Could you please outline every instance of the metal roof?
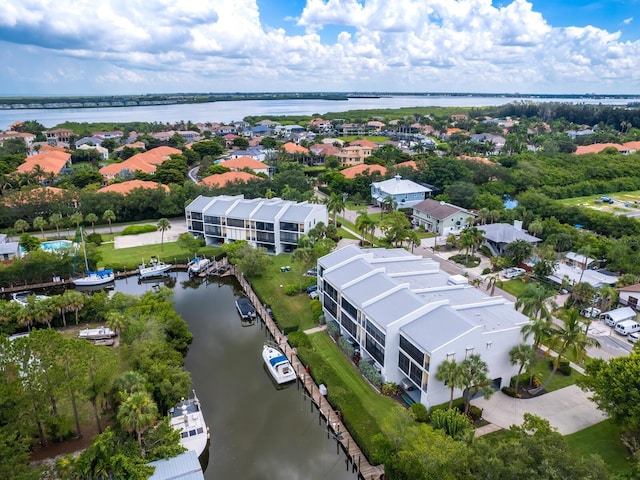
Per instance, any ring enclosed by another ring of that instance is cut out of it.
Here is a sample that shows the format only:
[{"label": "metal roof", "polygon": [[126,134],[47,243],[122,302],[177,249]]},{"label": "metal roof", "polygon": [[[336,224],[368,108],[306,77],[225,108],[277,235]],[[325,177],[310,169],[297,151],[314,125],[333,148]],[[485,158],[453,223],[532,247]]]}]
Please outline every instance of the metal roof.
[{"label": "metal roof", "polygon": [[542,240],[529,234],[522,230],[517,228],[512,225],[496,223],[497,224],[491,224],[479,226],[476,228],[484,232],[484,237],[488,240],[497,243],[510,243],[517,240],[524,240],[531,243],[536,243]]},{"label": "metal roof", "polygon": [[422,315],[412,322],[400,328],[400,332],[403,333],[411,339],[414,344],[430,353],[454,339],[476,328],[451,307],[444,305]]},{"label": "metal roof", "polygon": [[416,295],[407,289],[400,289],[383,297],[362,309],[367,317],[371,319],[384,329],[390,324],[423,306],[424,302]]},{"label": "metal roof", "polygon": [[207,197],[200,195],[189,204],[185,209],[189,211],[202,212],[204,209],[213,199],[212,197]]},{"label": "metal roof", "polygon": [[190,450],[172,458],[160,460],[148,463],[156,468],[149,480],[204,480],[203,471],[195,451]]},{"label": "metal roof", "polygon": [[249,219],[252,211],[256,209],[261,199],[253,199],[251,200],[244,200],[239,202],[232,207],[230,211],[227,212],[227,217],[242,219]]},{"label": "metal roof", "polygon": [[373,182],[372,185],[383,192],[390,195],[398,195],[414,193],[418,192],[425,193],[431,192],[432,190],[428,188],[409,180],[403,180],[398,174],[394,178],[380,182]]},{"label": "metal roof", "polygon": [[282,207],[282,203],[268,203],[270,204],[262,203],[254,213],[251,220],[274,222],[277,214],[281,211]]},{"label": "metal roof", "polygon": [[280,220],[286,222],[303,223],[307,218],[313,210],[316,205],[306,204],[295,204],[291,203],[286,209],[283,214]]}]

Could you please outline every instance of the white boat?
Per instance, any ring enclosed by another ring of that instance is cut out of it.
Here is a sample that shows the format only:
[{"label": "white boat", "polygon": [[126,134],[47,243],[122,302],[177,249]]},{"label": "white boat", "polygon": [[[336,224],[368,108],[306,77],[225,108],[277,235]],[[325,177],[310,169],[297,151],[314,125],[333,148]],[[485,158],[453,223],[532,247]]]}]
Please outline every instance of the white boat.
[{"label": "white boat", "polygon": [[86,254],[86,248],[83,233],[81,228],[80,232],[82,241],[82,246],[84,257],[86,276],[71,280],[77,286],[94,286],[106,284],[115,281],[115,276],[113,270],[109,269],[105,269],[96,271],[91,271],[88,266],[88,262]]},{"label": "white boat", "polygon": [[211,260],[205,257],[197,257],[197,256],[188,263],[188,273],[191,275],[196,275],[204,271],[208,266],[210,264]]},{"label": "white boat", "polygon": [[297,376],[291,364],[288,359],[277,346],[269,342],[265,342],[262,353],[263,359],[268,370],[277,384],[283,384],[295,381]]},{"label": "white boat", "polygon": [[107,339],[115,337],[116,333],[108,327],[100,326],[102,327],[92,329],[88,328],[84,329],[79,332],[78,337],[83,339],[94,340]]},{"label": "white boat", "polygon": [[184,399],[169,411],[170,418],[169,421],[171,426],[176,430],[180,432],[180,444],[188,450],[194,450],[199,458],[207,447],[210,439],[210,432],[205,422],[200,403],[194,391],[193,398]]},{"label": "white boat", "polygon": [[16,292],[11,294],[11,301],[19,304],[22,306],[27,306],[28,302],[28,296],[34,296],[36,301],[40,301],[49,298],[48,296],[44,295],[36,295],[30,291],[25,291],[21,292]]},{"label": "white boat", "polygon": [[148,264],[144,264],[144,260],[138,268],[139,278],[148,278],[162,275],[172,268],[172,264],[167,264],[161,261],[159,261],[157,257],[152,256]]}]

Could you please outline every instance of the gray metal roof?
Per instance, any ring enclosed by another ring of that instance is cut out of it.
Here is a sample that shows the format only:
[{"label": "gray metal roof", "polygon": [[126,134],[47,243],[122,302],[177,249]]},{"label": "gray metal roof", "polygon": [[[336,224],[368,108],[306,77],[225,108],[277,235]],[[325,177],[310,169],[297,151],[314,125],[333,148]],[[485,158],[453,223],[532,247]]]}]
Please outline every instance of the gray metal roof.
[{"label": "gray metal roof", "polygon": [[624,307],[602,313],[609,315],[611,319],[615,321],[619,321],[625,319],[635,319],[637,315],[635,311],[630,307]]},{"label": "gray metal roof", "polygon": [[213,198],[200,195],[189,204],[186,208],[187,211],[203,212],[204,208],[213,200]]},{"label": "gray metal roof", "polygon": [[468,286],[461,288],[458,286],[453,286],[449,288],[443,288],[426,292],[416,292],[420,297],[424,299],[425,303],[430,303],[444,300],[448,300],[451,306],[464,305],[486,301],[489,296],[487,293],[475,288]]},{"label": "gray metal roof", "polygon": [[308,205],[300,204],[290,204],[285,210],[283,215],[280,220],[286,222],[303,223],[314,209],[315,205],[307,204]]},{"label": "gray metal roof", "polygon": [[3,255],[18,255],[19,249],[19,242],[6,242],[4,243],[0,243],[0,254]]},{"label": "gray metal roof", "polygon": [[252,217],[253,220],[259,221],[263,221],[274,222],[276,216],[282,208],[282,204],[276,203],[278,204],[269,203],[271,204],[262,204],[256,211]]},{"label": "gray metal roof", "polygon": [[378,272],[348,287],[343,290],[343,296],[347,297],[352,304],[359,306],[365,301],[388,291],[397,285],[395,282],[382,272]]},{"label": "gray metal roof", "polygon": [[242,219],[249,219],[252,211],[259,205],[260,199],[254,199],[250,200],[244,200],[239,202],[233,206],[231,210],[227,212],[227,217]]},{"label": "gray metal roof", "polygon": [[504,304],[486,305],[469,308],[461,308],[457,309],[458,314],[467,320],[471,325],[479,325],[483,327],[483,331],[487,332],[496,331],[513,328],[519,328],[530,321],[528,317],[515,309],[512,304]]},{"label": "gray metal roof", "polygon": [[429,214],[431,217],[442,220],[446,219],[455,214],[460,213],[476,217],[475,215],[460,207],[441,201],[439,201],[429,198],[411,207],[414,209]]},{"label": "gray metal roof", "polygon": [[363,310],[367,317],[375,321],[378,325],[384,329],[390,324],[423,306],[424,302],[416,295],[407,289],[402,289],[394,292],[363,308]]},{"label": "gray metal roof", "polygon": [[324,256],[319,259],[319,264],[326,268],[326,269],[330,268],[356,256],[362,255],[363,250],[354,245],[348,245],[344,247],[336,250]]},{"label": "gray metal roof", "polygon": [[430,353],[457,337],[476,328],[451,307],[444,305],[424,314],[412,322],[400,328],[400,332],[406,335],[416,345]]},{"label": "gray metal roof", "polygon": [[380,182],[373,182],[372,185],[388,195],[399,195],[419,192],[426,193],[433,191],[428,188],[409,180],[403,180],[398,174],[394,178]]},{"label": "gray metal roof", "polygon": [[344,284],[360,277],[368,273],[372,272],[373,269],[371,265],[362,258],[359,258],[343,266],[325,273],[323,277],[325,281],[329,281],[334,287],[341,288]]},{"label": "gray metal roof", "polygon": [[6,241],[7,235],[5,234],[0,233],[0,243],[5,243]]},{"label": "gray metal roof", "polygon": [[531,243],[536,243],[542,240],[529,234],[523,230],[517,229],[512,225],[495,223],[497,224],[491,224],[479,226],[477,228],[485,233],[483,234],[487,240],[497,243],[505,243],[507,244],[517,240],[524,240]]},{"label": "gray metal roof", "polygon": [[214,203],[209,206],[203,214],[209,215],[226,216],[227,210],[238,200],[233,197],[226,197],[217,197]]},{"label": "gray metal roof", "polygon": [[190,450],[172,458],[160,460],[148,463],[156,468],[149,480],[204,480],[204,477],[201,466],[195,451]]}]

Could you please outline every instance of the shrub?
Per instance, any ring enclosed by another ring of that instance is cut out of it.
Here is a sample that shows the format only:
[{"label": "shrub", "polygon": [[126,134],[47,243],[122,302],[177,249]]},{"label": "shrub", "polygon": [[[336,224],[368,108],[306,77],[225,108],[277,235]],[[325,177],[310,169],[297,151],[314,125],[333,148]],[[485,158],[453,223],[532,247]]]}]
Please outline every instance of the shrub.
[{"label": "shrub", "polygon": [[311,343],[306,333],[299,331],[294,331],[289,334],[288,337],[289,344],[293,347],[297,348],[298,347],[307,347],[307,348],[311,347]]},{"label": "shrub", "polygon": [[416,421],[422,423],[427,423],[429,419],[429,415],[427,410],[424,404],[417,402],[410,406],[410,410],[415,417]]},{"label": "shrub", "polygon": [[468,437],[473,428],[470,423],[468,418],[458,411],[453,409],[451,410],[439,410],[434,412],[431,416],[431,422],[434,428],[442,430],[449,436],[456,440],[462,440]]},{"label": "shrub", "polygon": [[323,314],[322,313],[322,305],[320,301],[316,299],[315,299],[310,302],[310,307],[315,316],[318,317]]},{"label": "shrub", "polygon": [[327,323],[327,332],[332,338],[333,336],[334,340],[339,333],[339,328],[337,324],[333,321],[331,321]]},{"label": "shrub", "polygon": [[485,275],[491,273],[491,269],[488,267],[487,267],[482,270],[482,275]]},{"label": "shrub", "polygon": [[468,413],[469,418],[473,421],[475,421],[479,420],[482,416],[482,409],[476,406],[472,405],[470,405]]},{"label": "shrub", "polygon": [[520,396],[515,390],[515,388],[506,386],[501,389],[501,390],[503,393],[511,397],[516,398],[520,398]]},{"label": "shrub", "polygon": [[567,362],[561,362],[559,366],[558,371],[562,374],[566,376],[570,376],[572,372],[572,369],[570,365],[570,362],[566,361]]},{"label": "shrub", "polygon": [[285,294],[289,296],[293,296],[299,293],[299,289],[298,285],[292,284],[289,284],[285,285],[283,290]]},{"label": "shrub", "polygon": [[354,353],[354,349],[352,345],[349,343],[345,337],[340,337],[338,340],[338,345],[343,352],[350,358],[352,357]]},{"label": "shrub", "polygon": [[360,362],[359,368],[364,377],[375,386],[379,388],[382,382],[380,373],[377,371],[371,363],[364,361],[366,362]]},{"label": "shrub", "polygon": [[92,233],[87,236],[87,241],[91,243],[94,243],[95,245],[100,246],[103,240],[101,234],[97,233]]},{"label": "shrub", "polygon": [[390,396],[398,395],[400,393],[400,389],[398,385],[396,383],[390,382],[385,382],[382,386],[381,391],[383,395]]},{"label": "shrub", "polygon": [[121,233],[121,235],[135,235],[145,233],[156,232],[158,228],[154,225],[130,225],[125,228]]}]

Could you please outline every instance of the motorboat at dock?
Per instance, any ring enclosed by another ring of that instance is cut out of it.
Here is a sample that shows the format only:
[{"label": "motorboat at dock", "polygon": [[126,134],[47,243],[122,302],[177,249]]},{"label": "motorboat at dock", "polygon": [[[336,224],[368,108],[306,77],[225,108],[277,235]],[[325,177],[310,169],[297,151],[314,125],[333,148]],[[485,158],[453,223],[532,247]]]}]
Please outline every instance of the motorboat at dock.
[{"label": "motorboat at dock", "polygon": [[82,330],[78,333],[78,337],[83,339],[94,340],[107,339],[115,337],[116,333],[108,327],[100,326],[102,327],[92,329],[88,328]]},{"label": "motorboat at dock", "polygon": [[138,270],[138,274],[141,279],[154,277],[161,276],[172,268],[172,264],[167,264],[161,261],[156,257],[152,256],[148,264],[145,264],[144,261],[139,265]]},{"label": "motorboat at dock", "polygon": [[205,422],[200,403],[194,391],[193,398],[183,399],[174,407],[170,409],[169,413],[170,417],[169,421],[172,428],[180,432],[180,444],[188,450],[194,450],[199,458],[208,446],[210,438],[210,432]]},{"label": "motorboat at dock", "polygon": [[297,375],[287,357],[282,352],[278,346],[271,342],[265,342],[263,346],[262,357],[269,372],[277,384],[280,385],[292,382],[297,379]]}]

